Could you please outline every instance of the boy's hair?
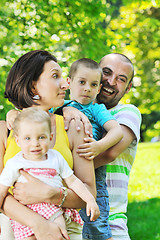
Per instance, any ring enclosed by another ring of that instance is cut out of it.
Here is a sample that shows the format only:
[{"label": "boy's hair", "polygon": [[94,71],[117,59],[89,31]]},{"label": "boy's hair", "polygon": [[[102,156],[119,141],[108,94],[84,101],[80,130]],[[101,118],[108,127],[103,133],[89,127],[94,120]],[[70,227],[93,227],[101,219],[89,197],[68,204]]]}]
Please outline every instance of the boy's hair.
[{"label": "boy's hair", "polygon": [[26,122],[26,120],[30,122],[37,123],[42,123],[46,122],[48,125],[49,130],[51,133],[51,121],[50,117],[47,112],[44,111],[34,107],[29,108],[25,109],[19,113],[14,122],[13,135],[13,136],[18,135],[18,131],[20,122],[21,122],[25,120]]},{"label": "boy's hair", "polygon": [[95,61],[91,59],[87,58],[82,58],[80,59],[79,59],[72,64],[70,68],[69,74],[69,78],[71,79],[75,77],[74,76],[76,73],[80,65],[82,65],[86,67],[87,68],[94,69],[98,69],[101,75],[100,82],[101,82],[103,74],[103,72],[99,64]]}]

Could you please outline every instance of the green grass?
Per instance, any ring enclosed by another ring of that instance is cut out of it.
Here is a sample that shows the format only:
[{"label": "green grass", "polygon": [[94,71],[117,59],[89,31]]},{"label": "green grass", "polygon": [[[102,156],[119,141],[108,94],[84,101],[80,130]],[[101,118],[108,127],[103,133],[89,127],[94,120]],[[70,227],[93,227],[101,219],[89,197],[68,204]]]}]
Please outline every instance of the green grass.
[{"label": "green grass", "polygon": [[129,184],[129,190],[128,194],[129,200],[127,215],[128,215],[128,223],[129,233],[132,240],[160,240],[160,142],[156,143],[139,143],[138,149],[135,161],[131,172]]}]

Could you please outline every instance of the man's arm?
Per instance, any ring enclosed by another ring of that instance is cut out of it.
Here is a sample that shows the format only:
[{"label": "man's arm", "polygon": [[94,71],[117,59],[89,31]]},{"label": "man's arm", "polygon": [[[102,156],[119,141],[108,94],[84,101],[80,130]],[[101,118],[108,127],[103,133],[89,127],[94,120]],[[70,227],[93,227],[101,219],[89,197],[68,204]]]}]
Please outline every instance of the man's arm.
[{"label": "man's arm", "polygon": [[95,169],[101,166],[105,165],[111,162],[125,150],[132,142],[136,137],[132,130],[126,126],[125,125],[121,125],[123,134],[123,138],[122,139],[119,143],[102,153],[97,156],[94,160]]}]

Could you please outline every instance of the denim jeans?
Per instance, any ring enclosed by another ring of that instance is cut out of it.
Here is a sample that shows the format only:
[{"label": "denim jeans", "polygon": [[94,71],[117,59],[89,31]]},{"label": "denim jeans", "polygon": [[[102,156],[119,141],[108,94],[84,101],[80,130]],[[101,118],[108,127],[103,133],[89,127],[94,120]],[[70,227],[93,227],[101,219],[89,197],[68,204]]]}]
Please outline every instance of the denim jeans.
[{"label": "denim jeans", "polygon": [[112,237],[111,230],[108,222],[109,212],[109,200],[107,188],[106,179],[106,166],[104,166],[97,168],[95,171],[96,178],[97,196],[96,200],[100,210],[100,216],[96,221],[92,222],[88,219],[90,218],[86,216],[86,209],[82,209],[80,212],[80,214],[84,222],[83,231],[83,237],[84,239],[101,240],[105,240],[111,237]]}]

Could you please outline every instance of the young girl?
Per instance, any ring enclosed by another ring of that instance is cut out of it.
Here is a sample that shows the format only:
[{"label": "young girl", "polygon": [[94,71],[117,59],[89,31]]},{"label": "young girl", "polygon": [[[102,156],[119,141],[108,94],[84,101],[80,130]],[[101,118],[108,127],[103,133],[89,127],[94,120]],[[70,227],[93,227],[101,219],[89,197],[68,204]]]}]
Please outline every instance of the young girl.
[{"label": "young girl", "polygon": [[[31,204],[27,206],[44,217],[52,221],[65,228],[65,219],[73,221],[72,226],[76,232],[79,230],[78,225],[84,225],[77,211],[73,209],[64,209],[64,218],[63,217],[63,210],[61,207],[67,193],[67,188],[64,188],[62,182],[62,177],[66,185],[80,196],[87,204],[86,206],[87,216],[90,216],[90,220],[94,221],[98,218],[99,214],[98,206],[93,196],[86,187],[73,173],[73,172],[63,157],[58,151],[49,149],[50,144],[53,136],[51,133],[51,123],[49,115],[45,112],[36,108],[28,108],[30,109],[23,110],[17,117],[14,123],[13,133],[15,137],[17,145],[21,148],[21,151],[12,158],[8,160],[0,176],[0,208],[1,206],[10,186],[12,186],[16,181],[23,182],[25,181],[24,177],[20,174],[20,169],[23,169],[32,175],[50,185],[59,187],[61,194],[64,194],[63,198],[58,201],[56,205],[44,202],[45,203]],[[36,239],[32,230],[12,220],[11,220],[16,240],[22,239],[31,240]],[[82,239],[80,232],[79,239]]]}]

